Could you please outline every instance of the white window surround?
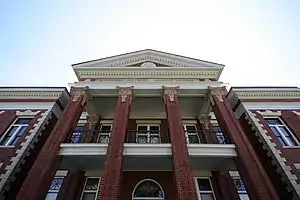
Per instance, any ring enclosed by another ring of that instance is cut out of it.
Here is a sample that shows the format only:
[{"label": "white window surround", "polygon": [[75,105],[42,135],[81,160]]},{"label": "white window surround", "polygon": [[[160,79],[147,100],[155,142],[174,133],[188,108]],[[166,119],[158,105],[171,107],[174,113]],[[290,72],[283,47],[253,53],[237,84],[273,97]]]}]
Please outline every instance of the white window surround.
[{"label": "white window surround", "polygon": [[[205,176],[200,176],[198,177],[194,177],[195,184],[196,188],[196,193],[199,200],[203,200],[201,198],[201,194],[212,194],[213,200],[217,199],[216,198],[214,192],[213,186],[211,181],[211,177]],[[200,190],[198,183],[198,179],[208,179],[210,184],[211,190],[206,190],[204,191]]]},{"label": "white window surround", "polygon": [[[135,185],[135,186],[132,193],[132,200],[141,200],[145,199],[146,200],[150,199],[157,200],[164,200],[165,197],[163,188],[161,186],[158,182],[152,179],[144,179],[140,181]],[[156,197],[158,198],[152,197],[134,197],[134,195],[136,191],[137,188],[144,182],[145,182],[148,181],[155,183],[160,189],[162,193],[162,197]]]},{"label": "white window surround", "polygon": [[[300,145],[299,140],[297,138],[284,122],[280,117],[265,117],[265,115],[264,114],[264,119],[273,132],[274,135],[278,138],[275,134],[272,128],[275,128],[278,133],[280,134],[282,139],[286,145],[284,145],[278,140],[282,145],[284,147],[299,147]],[[267,120],[269,119],[278,120],[281,124],[276,125],[268,124]],[[283,132],[280,128],[280,127],[284,128],[290,136],[293,141],[296,144],[294,145]]]},{"label": "white window surround", "polygon": [[[101,178],[99,177],[89,176],[91,177],[85,177],[85,181],[83,190],[82,191],[81,197],[80,199],[82,200],[84,195],[85,194],[90,193],[94,194],[95,192],[95,198],[96,200],[97,196],[99,190]],[[86,190],[86,187],[85,189],[88,179],[98,179],[98,181],[97,190]]]},{"label": "white window surround", "polygon": [[[114,125],[110,124],[101,124],[100,127],[99,133],[96,141],[98,142],[96,143],[109,143],[109,140],[111,135],[112,127]],[[110,130],[104,128],[104,127],[109,128],[110,126]]]},{"label": "white window surround", "polygon": [[[19,116],[14,120],[6,131],[0,139],[0,143],[2,143],[4,139],[5,139],[7,135],[13,128],[13,127],[17,127],[18,128],[14,130],[13,133],[7,141],[3,144],[0,146],[5,146],[10,147],[8,146],[13,146],[15,145],[11,143],[16,139],[14,138],[18,137],[17,134],[23,129],[22,135],[24,133],[26,129],[29,125],[33,119],[33,117],[32,116],[28,116],[24,115],[25,116],[20,115],[22,116]],[[22,119],[30,119],[29,123],[27,124],[15,124],[19,121],[17,120],[21,120]],[[19,136],[20,137],[23,135]],[[16,140],[15,142],[17,142]]]},{"label": "white window surround", "polygon": [[[192,144],[190,140],[191,140],[190,137],[196,137],[196,140],[199,142],[195,142],[196,144],[201,143],[201,141],[198,134],[197,125],[195,124],[183,124],[183,128],[185,133],[186,139],[187,144],[191,144],[190,143]],[[194,127],[195,131],[190,131],[189,129],[190,127]]]},{"label": "white window surround", "polygon": [[[153,144],[161,143],[160,126],[160,124],[137,124],[137,130],[136,139],[136,143],[149,144]],[[146,135],[147,139],[146,143],[144,143],[140,142],[139,137],[145,137]],[[151,127],[156,127],[158,128],[157,133],[152,133],[151,131]],[[143,130],[140,130],[139,127],[145,127],[147,128],[146,133],[143,133]],[[154,138],[158,138],[158,141],[156,142],[152,142],[156,140],[151,139]]]}]

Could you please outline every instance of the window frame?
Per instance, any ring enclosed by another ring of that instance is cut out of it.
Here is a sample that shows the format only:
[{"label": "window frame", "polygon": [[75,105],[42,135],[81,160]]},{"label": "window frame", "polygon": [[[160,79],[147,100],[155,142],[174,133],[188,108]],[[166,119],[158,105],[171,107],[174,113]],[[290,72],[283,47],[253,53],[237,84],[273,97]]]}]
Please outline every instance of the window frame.
[{"label": "window frame", "polygon": [[[83,133],[84,135],[85,124],[83,123],[78,123],[75,128],[75,130],[74,130],[70,139],[71,142],[75,144],[77,143],[81,143],[80,142],[82,135]],[[72,137],[73,139],[74,134],[77,134],[80,133],[79,137],[78,142],[72,142]],[[82,132],[75,132],[75,131],[77,127],[83,127],[83,128]]]},{"label": "window frame", "polygon": [[[136,127],[137,130],[136,135],[136,143],[139,144],[160,144],[161,142],[161,129],[160,124],[144,124],[140,123],[142,124],[137,124]],[[138,137],[140,136],[144,136],[146,135],[147,137],[147,142],[145,143],[139,143],[138,141]],[[157,135],[156,133],[150,133],[150,128],[151,126],[155,126],[158,127],[158,131]],[[151,136],[158,136],[159,142],[157,143],[150,143],[151,139]],[[145,133],[139,133],[139,127],[142,126],[146,126],[147,128],[147,132]]]},{"label": "window frame", "polygon": [[[17,116],[14,120],[6,130],[5,132],[0,139],[0,143],[2,142],[11,129],[16,123],[19,119],[31,119],[29,123],[25,126],[21,124],[17,125],[20,127],[18,127],[7,141],[5,144],[0,145],[1,146],[7,146],[7,147],[11,146],[15,146],[15,144],[11,144],[11,142],[13,142],[15,140],[16,136],[20,130],[24,127],[26,127],[26,128],[22,134],[22,136],[25,131],[26,133],[26,129],[27,129],[34,118],[35,117],[29,116]],[[18,142],[17,140],[16,142]]]},{"label": "window frame", "polygon": [[232,179],[234,183],[236,190],[240,198],[240,195],[245,195],[245,193],[248,197],[249,200],[250,198],[247,192],[246,187],[245,190],[239,190],[237,189],[235,184],[235,180],[241,180],[244,186],[245,186],[244,181],[240,178],[242,177],[237,176],[233,176]]},{"label": "window frame", "polygon": [[[200,144],[202,143],[199,136],[198,131],[197,124],[195,123],[184,123],[183,126],[184,134],[185,132],[186,142],[188,144]],[[190,143],[189,135],[190,136],[197,136],[197,138],[199,142],[197,143]],[[188,132],[187,128],[186,127],[189,126],[194,126],[196,131],[195,133]]]},{"label": "window frame", "polygon": [[[212,125],[212,126],[215,133],[215,135],[217,139],[219,144],[228,144],[228,141],[224,133],[224,132],[220,126],[219,123],[215,122],[210,124]],[[219,138],[221,135],[224,139],[225,140],[221,143],[219,139]],[[220,131],[216,131],[215,127],[217,127],[221,130]]]},{"label": "window frame", "polygon": [[96,200],[98,192],[100,187],[101,177],[91,176],[86,176],[85,179],[84,185],[82,190],[80,200],[82,200],[82,199],[84,195],[84,193],[93,193],[96,191],[89,190],[85,190],[86,185],[88,178],[97,178],[99,179],[96,192],[95,200]]},{"label": "window frame", "polygon": [[[289,128],[281,118],[282,117],[264,117],[264,119],[266,123],[270,128],[272,132],[272,134],[276,137],[277,141],[282,145],[280,146],[285,146],[289,147],[300,146],[300,143],[298,139]],[[285,128],[287,132],[293,140],[294,141],[296,145],[290,143],[290,142],[278,127],[283,127]],[[278,138],[275,134],[271,127],[274,127],[280,135],[281,139],[282,138],[285,143],[285,145],[281,144],[281,143],[278,139]],[[282,124],[278,125],[270,125],[267,120],[270,120],[268,119],[273,120],[277,120]]]},{"label": "window frame", "polygon": [[[197,177],[194,177],[195,184],[196,188],[196,192],[197,194],[198,200],[201,200],[201,194],[211,194],[213,195],[213,199],[216,200],[216,198],[213,185],[211,179],[211,177],[209,176],[201,176]],[[207,192],[209,191],[202,191],[201,193],[198,183],[198,179],[208,179],[211,187],[211,191]]]},{"label": "window frame", "polygon": [[[108,144],[110,140],[112,130],[113,126],[113,124],[109,123],[104,123],[100,124],[100,126],[96,142],[99,143],[104,144]],[[104,126],[110,126],[110,131],[107,133],[101,132],[103,131],[102,128]],[[106,141],[105,137],[106,138],[108,138],[107,141],[107,143]],[[99,142],[101,141],[105,141],[105,142]],[[101,140],[101,138],[104,138],[104,139]]]},{"label": "window frame", "polygon": [[48,194],[57,194],[56,198],[57,200],[58,195],[63,184],[64,180],[65,177],[63,176],[56,176],[53,178],[51,183],[52,185],[52,183],[54,180],[55,179],[62,179],[62,182],[60,188],[57,190],[52,190],[50,189],[51,185],[49,186],[48,192],[47,192],[45,200],[47,198]]},{"label": "window frame", "polygon": [[[161,185],[162,184],[160,184],[156,181],[153,179],[145,178],[147,179],[144,179],[140,181],[137,183],[136,184],[132,192],[132,193],[131,197],[132,196],[131,200],[141,200],[145,199],[146,200],[150,199],[157,200],[165,200],[165,194],[163,189]],[[146,181],[150,181],[153,182],[158,185],[162,192],[163,196],[162,198],[156,197],[134,197],[135,192],[139,185]]]}]

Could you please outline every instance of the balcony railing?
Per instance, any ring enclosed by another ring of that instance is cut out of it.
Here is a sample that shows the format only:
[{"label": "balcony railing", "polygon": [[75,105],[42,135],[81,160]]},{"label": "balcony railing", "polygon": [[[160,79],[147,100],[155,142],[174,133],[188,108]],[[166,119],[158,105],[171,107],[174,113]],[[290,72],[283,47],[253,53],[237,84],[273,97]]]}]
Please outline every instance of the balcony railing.
[{"label": "balcony railing", "polygon": [[[170,136],[169,132],[157,131],[146,131],[128,130],[126,134],[125,143],[149,144],[170,143]],[[70,138],[65,142],[70,143],[101,143],[105,144],[109,143],[111,132],[106,130],[104,131],[96,131],[76,132],[72,133]],[[198,131],[185,131],[186,142],[189,144],[203,144],[208,143],[209,139],[206,137],[215,137],[219,144],[229,144],[229,143],[226,137],[223,133],[219,132],[212,131],[208,132]]]}]

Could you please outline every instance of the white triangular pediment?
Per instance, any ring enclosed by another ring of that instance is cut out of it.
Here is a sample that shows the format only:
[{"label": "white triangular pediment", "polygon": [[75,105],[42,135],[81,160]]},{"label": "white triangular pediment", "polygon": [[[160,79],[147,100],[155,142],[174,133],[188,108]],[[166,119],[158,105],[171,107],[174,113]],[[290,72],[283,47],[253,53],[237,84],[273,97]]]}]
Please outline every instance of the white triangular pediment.
[{"label": "white triangular pediment", "polygon": [[[224,67],[224,65],[214,63],[210,62],[182,56],[172,54],[158,51],[154,50],[147,49],[143,50],[124,54],[105,58],[101,59],[84,62],[72,65],[74,69],[79,68],[85,67],[89,68],[116,67],[121,67],[140,66],[144,63],[152,63],[157,66],[172,67]],[[152,66],[148,64],[143,66]]]}]

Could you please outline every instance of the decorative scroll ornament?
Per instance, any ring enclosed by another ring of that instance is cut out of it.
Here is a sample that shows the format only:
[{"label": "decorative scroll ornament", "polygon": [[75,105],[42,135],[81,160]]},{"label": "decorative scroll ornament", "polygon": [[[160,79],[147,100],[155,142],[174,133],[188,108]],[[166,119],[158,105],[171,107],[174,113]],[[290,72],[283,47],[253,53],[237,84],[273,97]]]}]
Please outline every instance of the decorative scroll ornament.
[{"label": "decorative scroll ornament", "polygon": [[132,93],[133,86],[129,87],[121,87],[117,86],[118,92],[118,93],[121,97],[121,102],[126,102],[127,97],[133,94]]},{"label": "decorative scroll ornament", "polygon": [[224,97],[227,93],[226,88],[225,86],[221,87],[209,87],[211,96],[213,96],[217,97],[217,99],[221,102],[223,102],[223,95]]},{"label": "decorative scroll ornament", "polygon": [[162,87],[164,91],[164,97],[165,95],[169,97],[169,98],[172,103],[175,99],[175,95],[179,94],[178,93],[177,91],[179,88],[179,86],[175,87],[168,87],[162,86]]},{"label": "decorative scroll ornament", "polygon": [[94,114],[90,115],[89,115],[87,123],[88,123],[88,125],[89,129],[93,129],[99,120],[100,117],[98,115]]},{"label": "decorative scroll ornament", "polygon": [[87,102],[88,98],[88,94],[89,88],[87,87],[72,87],[70,92],[73,97],[72,101],[75,102],[77,102],[81,95],[82,97],[83,95],[83,100],[82,104],[85,104],[83,103]]}]

